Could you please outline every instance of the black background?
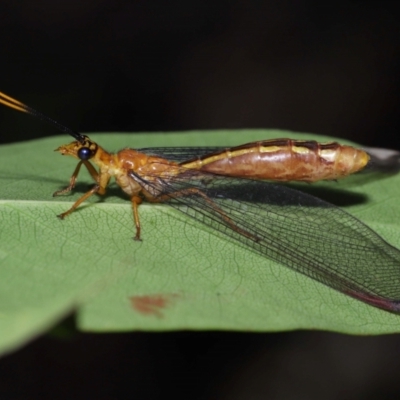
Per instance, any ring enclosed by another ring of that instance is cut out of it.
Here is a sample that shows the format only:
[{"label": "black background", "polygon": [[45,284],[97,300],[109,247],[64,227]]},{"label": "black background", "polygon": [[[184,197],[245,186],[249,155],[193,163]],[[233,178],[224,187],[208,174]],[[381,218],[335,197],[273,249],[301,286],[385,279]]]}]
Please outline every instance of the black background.
[{"label": "black background", "polygon": [[[72,0],[62,3],[46,0],[1,1],[0,8],[1,90],[75,129],[82,131],[164,131],[227,128],[278,128],[332,135],[354,140],[363,144],[399,149],[400,11],[395,2],[349,2],[328,7],[317,2],[273,1],[165,1]],[[108,399],[122,398],[261,399],[267,398],[354,399],[394,398],[400,391],[400,339],[397,335],[382,337],[354,337],[322,332],[302,332],[263,334],[214,332],[208,333],[179,332],[155,334],[139,333],[107,335],[78,335],[66,340],[44,337],[0,361],[0,397],[5,398],[85,398]],[[54,129],[6,108],[0,108],[0,143],[13,142],[57,134]]]}]

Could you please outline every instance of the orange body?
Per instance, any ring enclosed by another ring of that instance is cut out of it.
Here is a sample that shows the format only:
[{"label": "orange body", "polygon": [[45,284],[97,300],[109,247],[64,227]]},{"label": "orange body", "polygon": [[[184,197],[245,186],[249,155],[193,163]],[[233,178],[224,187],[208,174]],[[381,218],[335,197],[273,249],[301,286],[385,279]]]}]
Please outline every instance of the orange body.
[{"label": "orange body", "polygon": [[[57,150],[64,155],[70,155],[80,160],[72,176],[68,187],[53,194],[56,195],[63,194],[73,190],[82,163],[86,167],[96,183],[94,187],[78,199],[69,210],[59,215],[62,219],[71,213],[83,202],[94,194],[104,195],[111,177],[115,178],[119,186],[130,196],[136,228],[135,240],[140,240],[140,224],[138,208],[144,198],[150,202],[162,202],[187,196],[197,196],[207,203],[224,221],[228,225],[239,234],[256,242],[261,238],[237,227],[230,217],[216,205],[198,185],[193,185],[194,179],[200,183],[212,179],[214,175],[253,179],[267,179],[285,181],[303,181],[312,182],[324,179],[329,180],[340,178],[362,169],[367,163],[369,158],[365,152],[349,146],[343,146],[336,143],[320,144],[314,141],[295,141],[288,139],[280,139],[251,143],[203,156],[193,160],[178,163],[156,156],[151,156],[133,149],[124,149],[115,154],[109,153],[86,136],[80,135],[79,139],[69,144],[60,146]],[[99,167],[98,173],[90,161]]]},{"label": "orange body", "polygon": [[[144,188],[129,176],[129,172],[133,171],[148,181],[153,182],[159,177],[166,179],[182,174],[189,170],[199,171],[198,178],[202,178],[201,172],[213,173],[219,175],[252,179],[261,179],[283,181],[300,181],[313,182],[321,180],[334,180],[347,176],[364,168],[368,162],[369,158],[368,154],[361,150],[348,146],[341,145],[335,142],[323,144],[313,141],[299,141],[287,139],[274,139],[237,146],[181,163],[169,161],[161,157],[151,156],[133,149],[126,148],[114,154],[108,152],[90,140],[83,144],[77,141],[59,147],[57,151],[64,155],[69,155],[79,158],[77,154],[80,148],[92,146],[93,154],[91,160],[99,167],[98,182],[104,190],[111,177],[115,177],[119,186],[130,196],[136,196],[143,192]],[[149,196],[155,195],[149,192]]]},{"label": "orange body", "polygon": [[228,176],[255,179],[261,179],[281,181],[300,181],[313,182],[321,180],[334,180],[339,179],[361,170],[366,166],[369,160],[368,154],[362,150],[349,146],[341,145],[335,142],[322,144],[315,141],[305,141],[286,139],[272,139],[243,145],[227,149],[223,151],[201,157],[181,163],[182,166],[216,174]]}]

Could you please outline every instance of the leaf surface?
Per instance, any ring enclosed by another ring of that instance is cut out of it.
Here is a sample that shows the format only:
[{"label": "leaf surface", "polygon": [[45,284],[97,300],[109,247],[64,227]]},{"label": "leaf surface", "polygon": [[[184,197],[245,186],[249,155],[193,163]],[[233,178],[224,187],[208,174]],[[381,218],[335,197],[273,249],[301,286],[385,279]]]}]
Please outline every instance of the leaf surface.
[{"label": "leaf surface", "polygon": [[[356,334],[376,334],[400,331],[400,317],[361,303],[254,253],[165,205],[143,204],[140,208],[143,241],[139,243],[132,240],[134,229],[129,200],[114,183],[104,198],[92,198],[62,222],[55,216],[64,211],[92,185],[90,176],[83,169],[73,194],[52,198],[52,193],[66,186],[77,161],[53,152],[60,144],[71,142],[69,137],[58,137],[0,147],[0,332],[0,352],[9,351],[49,328],[70,312],[77,310],[79,328],[84,330],[101,332],[137,330],[214,329],[257,331],[276,331],[298,329],[321,329]],[[375,230],[394,246],[400,247],[400,178],[396,175],[368,179],[360,175],[342,182],[297,186],[340,205]],[[243,130],[244,131],[189,132],[177,134],[94,134],[90,136],[107,150],[116,151],[124,147],[179,146],[230,146],[261,139],[284,137],[314,139],[321,141],[332,140],[325,137],[281,131]]]}]

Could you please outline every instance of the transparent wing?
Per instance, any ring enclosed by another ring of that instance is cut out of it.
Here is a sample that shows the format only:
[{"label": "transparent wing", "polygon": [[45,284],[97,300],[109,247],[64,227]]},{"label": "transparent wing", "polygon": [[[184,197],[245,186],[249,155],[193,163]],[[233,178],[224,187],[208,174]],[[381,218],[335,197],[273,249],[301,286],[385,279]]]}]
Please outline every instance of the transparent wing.
[{"label": "transparent wing", "polygon": [[148,155],[158,156],[171,161],[179,162],[186,161],[216,152],[218,152],[225,149],[225,147],[153,147],[149,148],[142,148],[137,150]]},{"label": "transparent wing", "polygon": [[338,207],[312,196],[285,186],[258,181],[223,177],[182,168],[181,173],[164,178],[157,176],[141,176],[131,170],[130,176],[155,197],[160,197],[174,208],[224,234],[257,253],[267,257],[339,291],[377,307],[400,313],[400,251],[392,246],[366,225]]}]

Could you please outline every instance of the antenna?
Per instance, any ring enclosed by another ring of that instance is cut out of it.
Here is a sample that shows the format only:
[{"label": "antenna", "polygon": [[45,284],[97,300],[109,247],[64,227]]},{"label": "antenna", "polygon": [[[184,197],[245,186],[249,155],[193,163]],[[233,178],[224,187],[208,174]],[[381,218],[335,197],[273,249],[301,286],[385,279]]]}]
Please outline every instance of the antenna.
[{"label": "antenna", "polygon": [[14,109],[21,112],[27,113],[52,125],[59,129],[59,130],[68,134],[75,138],[75,139],[81,143],[85,142],[84,141],[84,136],[78,132],[71,129],[51,118],[24,104],[21,102],[1,92],[0,93],[0,103],[6,106]]}]

